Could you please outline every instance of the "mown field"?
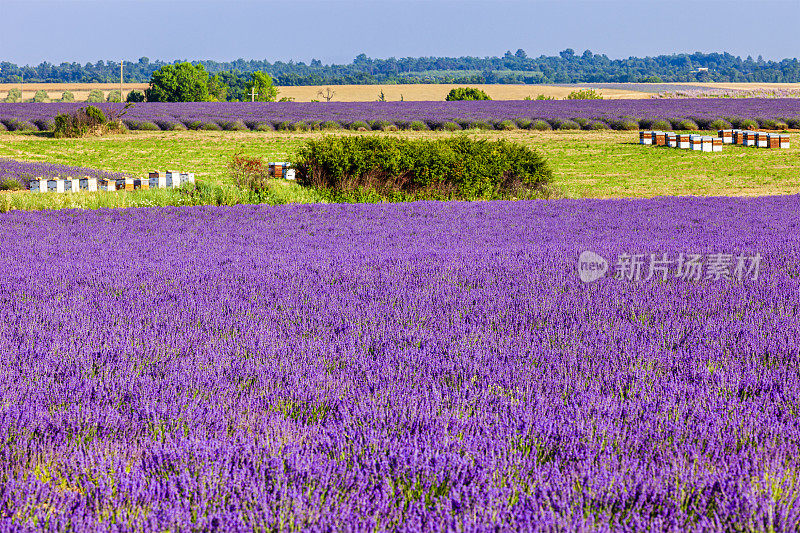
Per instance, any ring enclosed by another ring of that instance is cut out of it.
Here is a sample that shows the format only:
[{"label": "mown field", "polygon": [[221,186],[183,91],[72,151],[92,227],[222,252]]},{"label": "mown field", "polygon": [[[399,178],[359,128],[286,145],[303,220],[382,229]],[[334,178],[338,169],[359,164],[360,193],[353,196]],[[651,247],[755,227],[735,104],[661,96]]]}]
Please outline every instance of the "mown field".
[{"label": "mown field", "polygon": [[[516,130],[449,133],[445,132],[340,132],[335,135],[392,135],[413,138],[438,138],[454,135],[468,135],[475,138],[511,140],[534,148],[546,156],[554,171],[556,194],[568,198],[645,198],[664,195],[722,195],[745,196],[800,193],[800,143],[794,139],[789,150],[773,150],[726,146],[722,153],[704,153],[638,145],[638,132],[600,131],[557,131],[541,132]],[[80,139],[54,139],[38,133],[0,133],[0,156],[29,161],[44,161],[145,175],[148,171],[174,169],[196,172],[197,179],[216,184],[230,184],[228,166],[234,154],[240,153],[270,161],[288,161],[304,141],[325,134],[315,133],[185,131],[181,132],[137,132]],[[286,184],[289,193],[298,186]]]}]

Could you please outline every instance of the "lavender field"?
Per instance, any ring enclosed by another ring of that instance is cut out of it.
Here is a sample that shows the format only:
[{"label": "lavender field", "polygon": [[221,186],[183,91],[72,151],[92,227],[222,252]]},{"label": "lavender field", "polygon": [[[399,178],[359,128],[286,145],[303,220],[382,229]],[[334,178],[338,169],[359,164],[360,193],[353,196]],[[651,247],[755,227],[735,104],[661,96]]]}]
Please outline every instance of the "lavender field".
[{"label": "lavender field", "polygon": [[[749,198],[681,198],[634,201],[568,201],[206,207],[11,213],[0,216],[4,239],[0,288],[0,530],[150,531],[373,530],[690,530],[795,531],[800,525],[800,374],[798,364],[800,292],[800,196]],[[577,255],[587,248],[609,258],[635,253],[762,254],[759,279],[686,281],[674,278],[635,282],[608,278],[586,285],[576,276]]]},{"label": "lavender field", "polygon": [[[509,127],[532,128],[576,128],[593,129],[603,127],[618,129],[650,128],[658,121],[666,121],[664,128],[687,129],[682,121],[693,121],[691,128],[716,128],[723,124],[712,124],[719,119],[738,128],[747,119],[757,123],[744,126],[777,129],[784,127],[800,128],[800,98],[742,98],[734,99],[708,98],[700,99],[587,100],[549,101],[400,102],[297,103],[293,102],[247,103],[141,103],[128,110],[122,119],[130,129],[172,130],[177,129],[263,130],[320,127],[350,127],[356,124],[367,129],[382,129],[391,124],[402,129],[416,128],[443,129],[481,127],[504,129]],[[54,117],[59,113],[73,111],[88,104],[74,103],[0,103],[0,128],[15,131],[52,129]],[[120,112],[123,104],[97,104],[107,113]]]}]

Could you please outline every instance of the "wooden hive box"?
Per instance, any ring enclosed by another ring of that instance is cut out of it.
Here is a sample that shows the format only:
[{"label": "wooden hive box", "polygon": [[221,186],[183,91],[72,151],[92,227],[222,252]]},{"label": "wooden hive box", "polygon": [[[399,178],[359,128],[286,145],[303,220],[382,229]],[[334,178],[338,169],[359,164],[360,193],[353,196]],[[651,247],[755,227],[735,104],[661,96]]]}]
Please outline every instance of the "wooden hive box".
[{"label": "wooden hive box", "polygon": [[651,145],[652,143],[652,131],[639,130],[639,143],[643,145]]},{"label": "wooden hive box", "polygon": [[161,173],[157,171],[148,173],[148,186],[150,189],[161,188],[160,179]]},{"label": "wooden hive box", "polygon": [[677,134],[676,139],[677,143],[677,147],[681,149],[690,149],[690,140],[691,134]]},{"label": "wooden hive box", "polygon": [[98,182],[97,178],[86,176],[79,180],[79,188],[86,191],[93,192],[98,190]]},{"label": "wooden hive box", "polygon": [[780,147],[780,137],[778,134],[774,134],[770,133],[771,134],[767,134],[767,147],[770,148],[775,148],[779,149]]},{"label": "wooden hive box", "polygon": [[182,172],[180,174],[180,178],[181,184],[186,183],[195,183],[195,178],[194,173]]},{"label": "wooden hive box", "polygon": [[665,146],[666,144],[666,136],[665,132],[657,131],[656,131],[654,135],[654,144],[658,146]]},{"label": "wooden hive box", "polygon": [[667,132],[665,133],[666,141],[666,145],[670,147],[677,147],[677,137],[675,133],[673,132]]},{"label": "wooden hive box", "polygon": [[712,151],[715,152],[721,152],[723,148],[724,140],[723,138],[712,138]]},{"label": "wooden hive box", "polygon": [[721,138],[723,143],[725,144],[729,144],[733,143],[733,130],[718,130],[718,137]]},{"label": "wooden hive box", "polygon": [[756,146],[762,148],[764,148],[768,147],[768,134],[765,132],[756,132]]},{"label": "wooden hive box", "polygon": [[181,177],[179,172],[174,170],[169,170],[166,172],[167,180],[167,187],[173,187],[173,188],[181,186]]},{"label": "wooden hive box", "polygon": [[690,135],[690,149],[693,150],[698,151],[702,151],[702,136],[696,135]]},{"label": "wooden hive box", "polygon": [[701,140],[702,146],[702,151],[705,152],[712,152],[713,150],[713,137],[709,136],[702,136]]},{"label": "wooden hive box", "polygon": [[789,134],[779,134],[779,145],[781,149],[788,149],[790,146],[790,141]]}]

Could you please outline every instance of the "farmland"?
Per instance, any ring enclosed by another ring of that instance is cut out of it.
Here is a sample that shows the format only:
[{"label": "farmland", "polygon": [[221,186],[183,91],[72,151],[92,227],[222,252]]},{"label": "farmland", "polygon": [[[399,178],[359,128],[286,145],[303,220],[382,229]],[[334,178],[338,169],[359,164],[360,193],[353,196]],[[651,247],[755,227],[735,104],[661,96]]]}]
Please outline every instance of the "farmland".
[{"label": "farmland", "polygon": [[[367,129],[384,129],[388,126],[404,129],[620,129],[627,130],[654,127],[664,129],[716,129],[720,127],[760,127],[768,129],[800,128],[800,98],[766,98],[726,99],[693,99],[524,101],[393,102],[309,103],[284,102],[262,103],[142,103],[124,111],[121,119],[129,129],[167,130],[184,129],[266,130],[279,129],[300,130],[363,127]],[[85,105],[77,103],[9,103],[0,105],[0,121],[5,129],[16,131],[52,129],[53,118],[59,113],[73,112]],[[100,108],[110,115],[123,113],[122,104],[99,104]],[[745,121],[752,121],[752,126],[745,126]]]},{"label": "farmland", "polygon": [[[81,107],[69,104],[0,104],[0,156],[0,176],[63,171],[95,175],[174,169],[195,172],[200,188],[124,192],[0,193],[3,251],[0,284],[0,471],[3,475],[0,529],[188,531],[422,530],[795,531],[800,527],[800,459],[799,300],[800,146],[794,132],[789,150],[727,146],[718,154],[638,145],[638,127],[715,127],[715,121],[752,121],[757,128],[797,128],[800,100],[766,99],[216,104],[145,104],[127,110],[130,131],[57,139],[47,130],[55,113]],[[543,154],[553,172],[552,200],[330,204],[314,189],[275,179],[261,197],[234,185],[229,165],[236,154],[267,161],[291,161],[305,142],[328,136],[508,140]],[[578,256],[589,249],[611,262],[609,274],[589,285],[577,276]],[[618,266],[636,255],[669,264],[663,276],[626,278]],[[695,278],[687,273],[685,254],[730,261],[716,276],[708,258]],[[760,269],[736,278],[733,267],[756,256]]]},{"label": "farmland", "polygon": [[[5,356],[0,374],[4,527],[63,529],[225,530],[378,529],[480,528],[630,530],[745,529],[796,530],[800,386],[796,370],[798,338],[798,236],[798,195],[755,199],[691,199],[298,206],[249,206],[3,214],[4,240],[0,346]],[[764,259],[758,280],[673,279],[632,282],[610,278],[586,286],[575,276],[576,255],[586,248],[613,259],[627,253],[761,253]]]}]

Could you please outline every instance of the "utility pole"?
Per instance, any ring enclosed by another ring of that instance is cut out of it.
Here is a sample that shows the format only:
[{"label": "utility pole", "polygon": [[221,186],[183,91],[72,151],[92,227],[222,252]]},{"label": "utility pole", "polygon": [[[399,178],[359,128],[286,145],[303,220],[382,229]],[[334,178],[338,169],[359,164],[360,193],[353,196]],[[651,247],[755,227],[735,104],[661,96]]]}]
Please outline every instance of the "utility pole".
[{"label": "utility pole", "polygon": [[254,96],[258,95],[259,94],[254,92],[254,87],[255,86],[251,87],[251,102],[254,102]]},{"label": "utility pole", "polygon": [[124,102],[122,94],[123,88],[123,60],[121,60],[120,63],[120,102]]}]

